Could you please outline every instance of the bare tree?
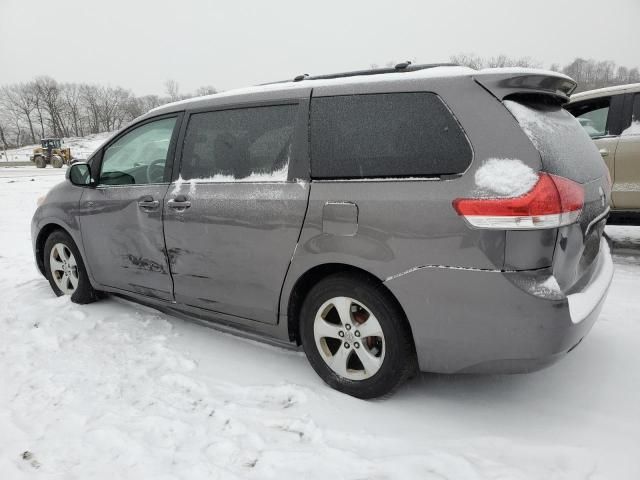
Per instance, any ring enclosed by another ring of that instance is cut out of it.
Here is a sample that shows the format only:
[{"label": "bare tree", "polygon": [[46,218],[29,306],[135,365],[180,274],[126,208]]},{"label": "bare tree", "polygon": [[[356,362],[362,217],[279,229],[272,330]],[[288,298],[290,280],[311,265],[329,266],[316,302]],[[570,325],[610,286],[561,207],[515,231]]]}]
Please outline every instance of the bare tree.
[{"label": "bare tree", "polygon": [[62,85],[62,108],[63,114],[67,119],[67,123],[71,132],[76,136],[83,136],[83,123],[81,117],[82,113],[81,96],[81,91],[79,85],[72,83],[67,83]]},{"label": "bare tree", "polygon": [[165,81],[165,91],[171,100],[172,101],[176,101],[181,99],[179,92],[179,83],[174,80],[170,79]]},{"label": "bare tree", "polygon": [[494,57],[484,58],[472,53],[461,53],[450,57],[451,62],[454,63],[475,69],[490,68],[515,67],[522,67],[537,68],[541,67],[541,63],[534,60],[529,57],[512,58],[504,54],[500,54]]},{"label": "bare tree", "polygon": [[32,88],[27,84],[22,83],[17,85],[7,86],[2,88],[3,107],[17,117],[20,117],[27,122],[31,136],[32,142],[36,143],[36,138],[32,118],[36,105]]},{"label": "bare tree", "polygon": [[68,135],[61,115],[60,88],[58,84],[52,77],[42,76],[35,79],[35,88],[38,96],[42,101],[49,120],[53,135],[57,137]]},{"label": "bare tree", "polygon": [[216,94],[217,92],[216,88],[212,86],[201,86],[203,87],[199,87],[196,91],[195,96],[202,96]]}]

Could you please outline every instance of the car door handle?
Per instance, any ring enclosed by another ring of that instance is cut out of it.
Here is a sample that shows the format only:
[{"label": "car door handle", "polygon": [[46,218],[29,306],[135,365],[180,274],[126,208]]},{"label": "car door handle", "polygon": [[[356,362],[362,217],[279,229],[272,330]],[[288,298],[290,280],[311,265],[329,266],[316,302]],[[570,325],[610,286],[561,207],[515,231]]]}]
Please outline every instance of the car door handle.
[{"label": "car door handle", "polygon": [[186,197],[181,195],[173,199],[171,199],[167,202],[167,206],[170,208],[178,210],[183,210],[188,208],[191,206],[191,202],[186,199]]},{"label": "car door handle", "polygon": [[153,200],[153,198],[151,197],[142,197],[138,202],[139,207],[144,210],[148,210],[158,208],[159,204],[159,200]]},{"label": "car door handle", "polygon": [[600,149],[599,152],[602,157],[607,157],[609,155],[609,151],[606,149]]}]

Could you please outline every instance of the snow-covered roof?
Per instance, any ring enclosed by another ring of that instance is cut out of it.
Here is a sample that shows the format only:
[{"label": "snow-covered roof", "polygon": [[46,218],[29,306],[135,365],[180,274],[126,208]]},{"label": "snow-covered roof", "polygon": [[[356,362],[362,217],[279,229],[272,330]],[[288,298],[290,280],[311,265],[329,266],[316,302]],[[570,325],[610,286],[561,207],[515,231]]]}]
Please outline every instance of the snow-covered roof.
[{"label": "snow-covered roof", "polygon": [[582,92],[571,95],[571,103],[579,100],[584,100],[601,96],[604,94],[620,94],[628,92],[640,92],[640,83],[633,84],[629,84],[606,87]]},{"label": "snow-covered roof", "polygon": [[158,107],[150,111],[189,104],[200,100],[215,99],[251,94],[313,88],[325,86],[345,85],[378,82],[388,82],[402,80],[409,80],[455,76],[470,75],[477,72],[473,69],[461,66],[441,66],[413,71],[402,71],[380,74],[363,75],[325,79],[307,79],[299,81],[280,82],[239,88],[205,96],[192,98],[175,102]]},{"label": "snow-covered roof", "polygon": [[336,78],[309,78],[299,81],[280,82],[240,88],[204,96],[187,99],[163,105],[150,111],[156,113],[160,111],[177,111],[177,107],[190,105],[194,103],[200,103],[207,100],[215,100],[262,93],[275,93],[287,91],[305,91],[311,88],[326,87],[346,85],[355,85],[367,83],[377,83],[419,80],[469,76],[479,77],[493,75],[543,75],[571,79],[562,73],[538,69],[514,67],[508,68],[492,68],[477,70],[462,66],[435,66],[433,67],[410,71],[400,70],[396,72],[384,73],[374,73],[367,75],[344,76]]}]

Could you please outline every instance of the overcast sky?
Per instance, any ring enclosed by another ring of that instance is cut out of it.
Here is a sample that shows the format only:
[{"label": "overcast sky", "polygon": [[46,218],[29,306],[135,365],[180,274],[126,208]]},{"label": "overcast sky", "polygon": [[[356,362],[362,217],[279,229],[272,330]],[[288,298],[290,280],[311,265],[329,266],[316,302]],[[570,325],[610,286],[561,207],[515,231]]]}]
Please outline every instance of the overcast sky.
[{"label": "overcast sky", "polygon": [[301,73],[324,73],[363,68],[393,60],[415,59],[419,62],[447,61],[452,54],[469,51],[486,57],[503,53],[512,56],[530,56],[548,66],[552,63],[567,63],[577,56],[601,60],[608,59],[627,66],[640,66],[640,0],[532,0],[524,2],[513,0],[406,1],[292,0],[243,1],[166,0],[58,0],[52,1],[0,0],[0,84],[31,80],[35,75],[47,74],[60,81],[77,81],[124,86],[138,94],[163,93],[166,79],[175,79],[184,93],[203,85],[212,85],[220,90],[292,77]]}]

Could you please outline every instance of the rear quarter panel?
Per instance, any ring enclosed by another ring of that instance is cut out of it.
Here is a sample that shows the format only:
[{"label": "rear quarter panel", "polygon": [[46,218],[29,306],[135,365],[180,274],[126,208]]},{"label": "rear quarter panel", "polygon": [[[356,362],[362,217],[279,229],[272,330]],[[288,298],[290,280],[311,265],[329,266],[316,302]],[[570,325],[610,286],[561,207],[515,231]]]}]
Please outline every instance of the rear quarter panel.
[{"label": "rear quarter panel", "polygon": [[[329,263],[341,263],[364,269],[383,281],[417,267],[433,265],[495,270],[503,269],[505,264],[505,232],[472,229],[453,211],[452,202],[456,197],[472,195],[476,188],[474,174],[483,163],[492,158],[518,158],[537,172],[541,167],[540,156],[508,111],[499,101],[469,77],[404,81],[395,84],[335,85],[314,88],[313,96],[422,91],[436,92],[458,119],[472,146],[473,158],[471,165],[460,177],[448,180],[400,180],[386,179],[327,181],[312,181],[308,209],[299,243],[284,285],[280,311],[285,312],[290,293],[297,279],[314,266]],[[354,235],[339,235],[323,230],[323,209],[328,202],[345,202],[357,205],[357,229]]]}]

